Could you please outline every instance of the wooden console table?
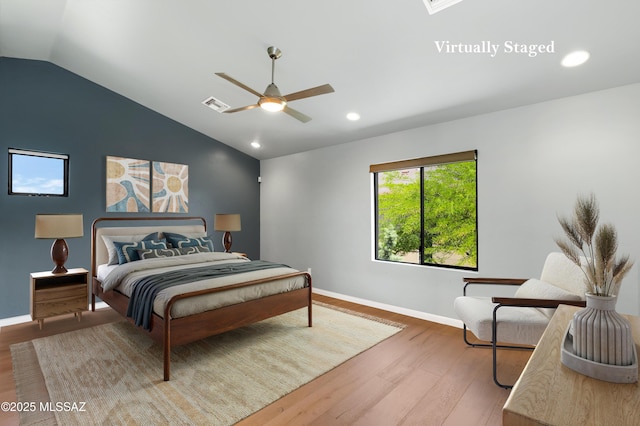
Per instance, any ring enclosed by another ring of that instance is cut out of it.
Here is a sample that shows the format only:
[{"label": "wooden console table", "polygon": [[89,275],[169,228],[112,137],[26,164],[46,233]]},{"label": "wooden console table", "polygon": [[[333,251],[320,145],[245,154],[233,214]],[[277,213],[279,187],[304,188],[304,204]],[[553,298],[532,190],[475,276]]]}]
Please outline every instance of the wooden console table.
[{"label": "wooden console table", "polygon": [[[564,366],[560,360],[560,348],[566,329],[575,311],[581,308],[564,305],[560,305],[520,377],[513,388],[503,408],[503,426],[519,425],[637,425],[640,420],[640,387],[639,383],[629,384],[617,384],[605,382],[582,375]],[[634,339],[637,349],[640,342],[640,317],[624,315],[630,320]]]}]

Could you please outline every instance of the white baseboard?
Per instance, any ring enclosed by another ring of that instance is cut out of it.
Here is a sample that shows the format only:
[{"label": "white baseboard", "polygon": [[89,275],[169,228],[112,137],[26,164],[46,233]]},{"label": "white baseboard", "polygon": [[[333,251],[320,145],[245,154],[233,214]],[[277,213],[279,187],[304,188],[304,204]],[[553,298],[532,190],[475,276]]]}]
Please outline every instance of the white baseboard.
[{"label": "white baseboard", "polygon": [[20,316],[12,317],[8,318],[0,319],[0,328],[11,325],[29,322],[31,321],[31,316],[29,315],[24,315]]},{"label": "white baseboard", "polygon": [[[445,317],[423,312],[381,303],[324,290],[313,287],[313,292],[325,296],[384,310],[416,318],[454,327],[462,328],[463,324],[460,320]],[[0,328],[11,325],[23,323],[32,321],[30,315],[23,315],[9,318],[0,319]],[[96,302],[96,309],[105,308],[109,306],[104,302]]]},{"label": "white baseboard", "polygon": [[409,309],[381,303],[328,291],[316,288],[313,288],[313,293],[346,301],[362,305],[380,309],[408,316],[433,322],[458,328],[462,328],[464,324],[460,320]]},{"label": "white baseboard", "polygon": [[[30,315],[23,315],[21,316],[12,317],[8,318],[0,319],[0,328],[7,326],[33,321],[32,320]],[[99,309],[109,307],[105,302],[96,302],[96,309]]]}]

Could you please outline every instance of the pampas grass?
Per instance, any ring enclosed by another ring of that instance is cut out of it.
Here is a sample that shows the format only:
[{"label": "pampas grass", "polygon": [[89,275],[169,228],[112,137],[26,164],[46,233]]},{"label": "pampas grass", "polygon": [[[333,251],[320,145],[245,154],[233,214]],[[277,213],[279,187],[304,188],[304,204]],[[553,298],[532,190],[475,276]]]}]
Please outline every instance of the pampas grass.
[{"label": "pampas grass", "polygon": [[610,224],[603,224],[598,229],[599,213],[599,207],[595,195],[578,196],[574,209],[574,213],[571,218],[559,217],[558,219],[566,238],[555,238],[556,244],[568,258],[582,269],[585,274],[585,282],[590,293],[600,296],[608,296],[617,295],[623,278],[629,271],[633,265],[627,254],[617,259],[616,254],[618,246],[617,233],[614,226]]}]

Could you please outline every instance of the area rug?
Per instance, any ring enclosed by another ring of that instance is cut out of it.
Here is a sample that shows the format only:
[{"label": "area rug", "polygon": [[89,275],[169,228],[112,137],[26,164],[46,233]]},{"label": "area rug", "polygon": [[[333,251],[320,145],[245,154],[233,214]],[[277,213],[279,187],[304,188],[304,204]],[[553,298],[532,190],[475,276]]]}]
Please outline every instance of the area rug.
[{"label": "area rug", "polygon": [[401,326],[320,305],[313,304],[313,328],[306,327],[306,309],[302,309],[197,342],[172,349],[171,381],[162,381],[162,348],[142,331],[123,321],[43,338],[10,346],[18,401],[34,409],[21,412],[21,424],[81,425],[116,424],[228,425],[237,422],[401,330]]}]

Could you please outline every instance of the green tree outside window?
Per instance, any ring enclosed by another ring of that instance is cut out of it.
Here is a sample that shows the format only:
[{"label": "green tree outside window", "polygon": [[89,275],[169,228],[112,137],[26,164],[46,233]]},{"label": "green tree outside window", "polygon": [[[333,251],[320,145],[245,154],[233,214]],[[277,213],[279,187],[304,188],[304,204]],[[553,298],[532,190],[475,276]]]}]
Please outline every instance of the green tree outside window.
[{"label": "green tree outside window", "polygon": [[377,191],[377,259],[429,265],[436,265],[476,270],[478,257],[477,248],[477,220],[476,161],[464,161],[406,169],[380,172],[376,173]]}]

